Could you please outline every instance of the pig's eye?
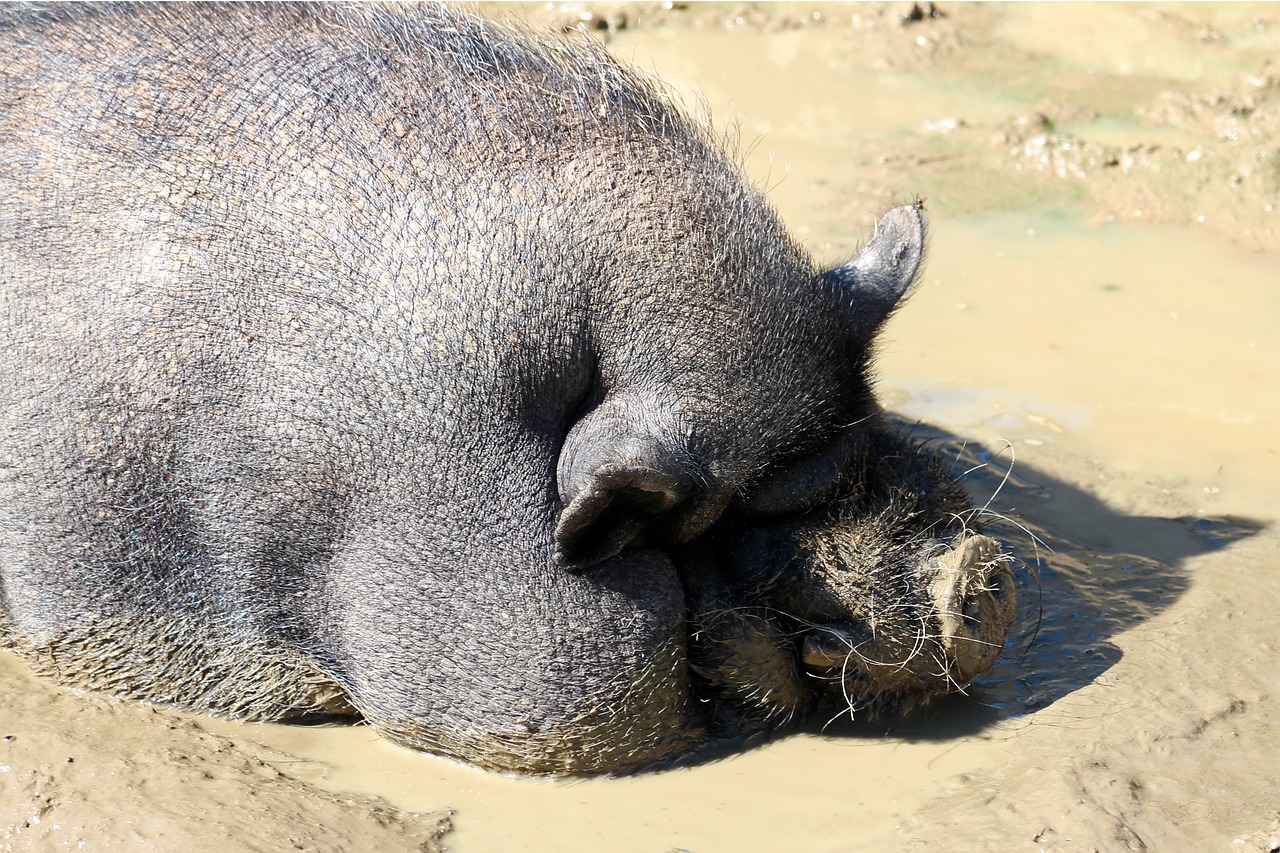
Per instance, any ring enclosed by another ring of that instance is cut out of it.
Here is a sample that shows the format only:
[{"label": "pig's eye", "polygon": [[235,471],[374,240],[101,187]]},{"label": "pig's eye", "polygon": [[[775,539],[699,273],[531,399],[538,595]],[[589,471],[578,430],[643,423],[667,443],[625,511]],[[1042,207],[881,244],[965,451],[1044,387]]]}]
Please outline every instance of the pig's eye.
[{"label": "pig's eye", "polygon": [[850,468],[850,461],[862,440],[862,434],[850,430],[808,454],[770,473],[753,488],[744,499],[744,507],[751,515],[772,516],[800,514],[830,500],[845,480]]}]

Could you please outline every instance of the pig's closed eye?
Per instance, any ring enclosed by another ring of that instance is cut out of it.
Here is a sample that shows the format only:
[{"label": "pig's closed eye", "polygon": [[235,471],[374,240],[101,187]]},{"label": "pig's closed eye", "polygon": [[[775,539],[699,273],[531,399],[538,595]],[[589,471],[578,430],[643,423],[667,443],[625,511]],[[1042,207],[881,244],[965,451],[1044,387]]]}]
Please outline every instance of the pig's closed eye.
[{"label": "pig's closed eye", "polygon": [[843,484],[856,448],[861,443],[861,433],[854,428],[809,454],[769,473],[747,491],[743,499],[743,507],[750,515],[765,516],[791,515],[805,512],[831,499]]}]

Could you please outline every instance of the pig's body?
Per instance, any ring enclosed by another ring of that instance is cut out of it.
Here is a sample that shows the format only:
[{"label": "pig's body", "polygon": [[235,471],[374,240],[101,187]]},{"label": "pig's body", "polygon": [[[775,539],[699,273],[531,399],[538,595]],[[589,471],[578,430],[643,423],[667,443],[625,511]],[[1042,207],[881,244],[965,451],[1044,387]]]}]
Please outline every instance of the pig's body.
[{"label": "pig's body", "polygon": [[674,564],[717,521],[803,513],[853,481],[850,444],[876,416],[863,371],[872,334],[912,280],[920,252],[920,213],[904,208],[854,265],[819,276],[760,198],[675,110],[595,52],[540,46],[447,11],[187,7],[62,9],[0,23],[0,372],[0,633],[38,668],[74,683],[201,710],[265,718],[357,710],[391,737],[486,766],[534,772],[598,773],[657,763],[683,754],[717,731],[689,671],[691,601],[721,596]]}]

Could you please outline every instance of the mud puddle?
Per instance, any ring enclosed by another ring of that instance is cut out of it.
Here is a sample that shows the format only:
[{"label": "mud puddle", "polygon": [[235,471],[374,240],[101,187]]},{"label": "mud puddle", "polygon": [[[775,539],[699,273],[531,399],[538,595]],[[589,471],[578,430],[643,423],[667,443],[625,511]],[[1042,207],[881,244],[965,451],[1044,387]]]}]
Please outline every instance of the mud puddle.
[{"label": "mud puddle", "polygon": [[[693,851],[783,849],[798,843],[818,850],[855,837],[847,831],[853,824],[865,829],[891,827],[898,811],[919,801],[922,786],[938,790],[942,781],[977,767],[991,766],[1013,728],[992,724],[997,714],[979,706],[950,709],[941,725],[915,725],[886,739],[871,732],[841,734],[845,726],[833,725],[831,734],[797,734],[695,767],[624,779],[579,781],[508,778],[413,754],[383,742],[366,729],[324,730],[239,730],[218,723],[214,730],[255,740],[312,763],[312,780],[325,789],[375,794],[401,810],[428,811],[446,802],[455,810],[447,843],[451,850],[661,851],[680,848]],[[806,828],[798,833],[794,821],[802,821]]]},{"label": "mud puddle", "polygon": [[881,398],[952,461],[1019,557],[1023,620],[1000,665],[965,697],[935,707],[887,736],[842,722],[766,742],[700,766],[637,778],[568,783],[487,775],[388,746],[365,730],[242,725],[187,718],[39,686],[0,662],[0,849],[127,849],[185,842],[193,849],[331,848],[429,849],[444,823],[418,813],[454,809],[450,850],[907,850],[1266,849],[1280,813],[1272,782],[1280,749],[1275,661],[1278,653],[1280,424],[1280,75],[1280,8],[1266,4],[937,6],[792,4],[703,6],[539,5],[519,11],[537,26],[582,24],[619,56],[666,77],[696,110],[700,91],[717,122],[737,117],[740,150],[794,232],[820,259],[835,263],[852,252],[883,208],[917,194],[926,197],[933,228],[928,265],[915,296],[891,322],[879,362]]}]

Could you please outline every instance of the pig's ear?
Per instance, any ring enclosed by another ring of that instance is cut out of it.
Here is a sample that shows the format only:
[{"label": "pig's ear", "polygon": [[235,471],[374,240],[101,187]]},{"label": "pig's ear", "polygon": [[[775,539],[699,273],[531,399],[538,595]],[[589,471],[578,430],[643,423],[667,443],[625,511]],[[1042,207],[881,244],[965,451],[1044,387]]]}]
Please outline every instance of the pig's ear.
[{"label": "pig's ear", "polygon": [[917,202],[890,210],[877,224],[875,236],[850,263],[824,273],[822,278],[835,289],[856,331],[862,336],[870,337],[892,312],[913,284],[923,256],[926,226],[922,202]]},{"label": "pig's ear", "polygon": [[607,401],[576,423],[567,436],[558,461],[557,478],[562,508],[555,531],[555,560],[569,570],[584,570],[617,554],[641,535],[652,522],[689,498],[696,490],[695,472],[674,431],[638,414],[632,406]]}]

